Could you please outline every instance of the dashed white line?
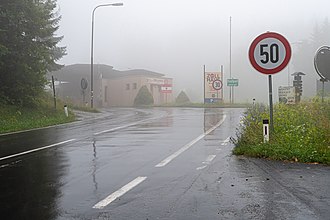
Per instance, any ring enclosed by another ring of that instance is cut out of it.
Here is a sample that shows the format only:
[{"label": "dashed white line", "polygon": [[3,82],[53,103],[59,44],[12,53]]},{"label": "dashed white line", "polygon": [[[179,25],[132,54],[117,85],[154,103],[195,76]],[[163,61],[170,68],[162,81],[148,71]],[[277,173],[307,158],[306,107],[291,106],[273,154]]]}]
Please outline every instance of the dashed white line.
[{"label": "dashed white line", "polygon": [[201,163],[203,164],[207,164],[202,166],[196,168],[196,170],[201,170],[205,168],[215,159],[216,155],[209,155],[206,160]]},{"label": "dashed white line", "polygon": [[203,134],[199,136],[187,144],[185,145],[177,151],[165,159],[155,166],[156,167],[163,167],[165,166],[173,160],[196,143],[207,135],[213,131],[223,123],[226,118],[226,115],[224,115],[223,119],[217,123],[214,127],[211,128]]},{"label": "dashed white line", "polygon": [[165,166],[178,156],[188,149],[196,143],[206,135],[203,134],[197,137],[197,138],[185,145],[177,151],[165,159],[155,166],[156,167],[161,167]]},{"label": "dashed white line", "polygon": [[230,135],[226,140],[225,139],[221,145],[223,146],[228,144],[230,140]]},{"label": "dashed white line", "polygon": [[50,148],[58,146],[64,144],[75,141],[77,139],[72,139],[64,141],[61,142],[46,146],[42,147],[27,151],[15,154],[0,158],[0,161],[12,158],[19,156],[24,155],[35,152]]},{"label": "dashed white line", "polygon": [[205,163],[209,164],[210,163],[215,159],[216,155],[209,155],[204,163]]},{"label": "dashed white line", "polygon": [[207,165],[202,166],[195,169],[197,170],[201,170],[207,167]]},{"label": "dashed white line", "polygon": [[147,177],[138,177],[132,181],[121,188],[107,197],[103,200],[99,202],[92,207],[95,209],[103,209],[103,208],[111,203],[118,198],[122,196],[129,191],[147,179]]}]

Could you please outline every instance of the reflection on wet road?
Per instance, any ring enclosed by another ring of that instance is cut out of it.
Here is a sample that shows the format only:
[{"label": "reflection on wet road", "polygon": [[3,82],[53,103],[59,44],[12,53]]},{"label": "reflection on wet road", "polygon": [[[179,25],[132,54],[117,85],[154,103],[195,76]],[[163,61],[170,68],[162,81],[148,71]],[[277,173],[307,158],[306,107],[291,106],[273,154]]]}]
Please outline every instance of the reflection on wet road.
[{"label": "reflection on wet road", "polygon": [[[326,207],[329,207],[329,189],[319,186],[322,190],[318,192],[310,187],[315,177],[329,183],[330,170],[325,167],[320,168],[312,165],[284,165],[280,163],[240,158],[231,155],[230,137],[235,135],[243,109],[227,109],[156,108],[152,109],[114,109],[86,118],[79,122],[57,127],[4,136],[0,136],[0,214],[8,219],[217,219],[246,219],[251,218],[272,219],[276,218],[297,219],[301,217],[311,219],[322,219],[330,214]],[[289,182],[285,179],[291,174],[300,173],[298,180],[292,176]],[[290,181],[300,188],[291,187]],[[287,206],[296,212],[286,211]]]}]

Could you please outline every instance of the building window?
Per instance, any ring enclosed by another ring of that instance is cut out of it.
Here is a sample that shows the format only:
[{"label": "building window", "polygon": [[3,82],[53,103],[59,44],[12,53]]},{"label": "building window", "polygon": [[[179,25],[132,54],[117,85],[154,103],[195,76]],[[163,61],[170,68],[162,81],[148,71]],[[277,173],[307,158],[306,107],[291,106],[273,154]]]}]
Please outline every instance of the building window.
[{"label": "building window", "polygon": [[126,84],[126,90],[130,90],[130,84]]},{"label": "building window", "polygon": [[133,83],[133,90],[136,90],[137,88],[137,83]]}]

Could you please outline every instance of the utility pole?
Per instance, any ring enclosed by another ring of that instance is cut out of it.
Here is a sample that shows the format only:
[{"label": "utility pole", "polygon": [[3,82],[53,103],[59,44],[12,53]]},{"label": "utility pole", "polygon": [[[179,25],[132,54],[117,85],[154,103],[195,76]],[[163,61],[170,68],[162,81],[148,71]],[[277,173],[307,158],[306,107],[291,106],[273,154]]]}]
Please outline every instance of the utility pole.
[{"label": "utility pole", "polygon": [[[232,56],[231,51],[231,38],[232,38],[231,36],[232,32],[231,34],[232,30],[231,23],[232,19],[230,15],[230,32],[229,47],[229,71],[230,77],[228,78],[232,79],[231,68],[231,54]],[[230,86],[229,94],[230,104],[232,103],[232,86]]]}]

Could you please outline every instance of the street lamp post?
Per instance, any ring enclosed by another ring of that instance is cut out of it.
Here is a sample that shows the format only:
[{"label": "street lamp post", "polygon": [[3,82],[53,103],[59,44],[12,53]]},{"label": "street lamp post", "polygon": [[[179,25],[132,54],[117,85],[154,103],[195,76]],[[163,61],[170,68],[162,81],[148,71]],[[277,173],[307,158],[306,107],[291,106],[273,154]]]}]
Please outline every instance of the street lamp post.
[{"label": "street lamp post", "polygon": [[97,8],[111,6],[123,6],[123,3],[111,3],[109,4],[102,4],[95,7],[92,12],[92,22],[91,39],[91,108],[93,108],[93,98],[94,94],[93,87],[93,77],[94,65],[93,61],[94,49],[94,22],[95,12]]}]

